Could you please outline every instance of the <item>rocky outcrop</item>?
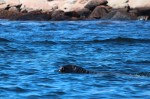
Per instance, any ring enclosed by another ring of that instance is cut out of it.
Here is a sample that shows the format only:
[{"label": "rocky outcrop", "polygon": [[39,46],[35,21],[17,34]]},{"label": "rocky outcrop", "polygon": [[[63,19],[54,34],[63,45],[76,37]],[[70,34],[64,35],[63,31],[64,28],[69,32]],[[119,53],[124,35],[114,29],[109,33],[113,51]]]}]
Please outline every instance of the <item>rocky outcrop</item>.
[{"label": "rocky outcrop", "polygon": [[17,20],[37,20],[41,21],[50,20],[55,20],[59,21],[66,20],[72,20],[101,19],[123,20],[137,20],[135,19],[144,20],[149,20],[150,18],[150,0],[143,0],[145,1],[139,0],[0,0],[0,18],[6,19]]},{"label": "rocky outcrop", "polygon": [[108,6],[97,6],[90,15],[89,18],[92,19],[99,19],[104,17],[109,13],[111,8]]}]

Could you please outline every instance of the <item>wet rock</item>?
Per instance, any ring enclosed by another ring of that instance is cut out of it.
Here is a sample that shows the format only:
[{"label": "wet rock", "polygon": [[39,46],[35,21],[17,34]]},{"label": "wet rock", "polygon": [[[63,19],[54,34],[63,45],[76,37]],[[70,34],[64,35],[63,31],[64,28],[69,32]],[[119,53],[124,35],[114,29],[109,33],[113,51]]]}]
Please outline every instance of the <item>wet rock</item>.
[{"label": "wet rock", "polygon": [[108,13],[109,13],[111,8],[107,6],[97,6],[90,15],[89,18],[92,19],[99,19],[103,17]]},{"label": "wet rock", "polygon": [[50,13],[46,12],[48,13],[43,13],[42,10],[36,10],[38,11],[33,11],[25,14],[17,18],[16,20],[22,20],[26,21],[29,20],[42,21],[46,21],[51,20],[51,13],[49,12]]},{"label": "wet rock", "polygon": [[94,8],[100,5],[106,5],[108,2],[105,0],[91,0],[85,5],[85,9],[86,8],[90,10],[94,10]]}]

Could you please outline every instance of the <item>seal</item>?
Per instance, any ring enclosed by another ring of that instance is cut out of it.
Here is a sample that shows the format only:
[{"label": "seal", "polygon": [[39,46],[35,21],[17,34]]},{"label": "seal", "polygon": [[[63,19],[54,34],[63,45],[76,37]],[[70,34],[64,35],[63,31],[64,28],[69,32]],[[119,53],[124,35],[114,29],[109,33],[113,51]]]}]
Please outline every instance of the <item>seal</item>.
[{"label": "seal", "polygon": [[59,68],[59,72],[64,73],[78,73],[91,74],[95,73],[97,72],[89,71],[81,67],[74,65],[64,65],[66,66],[62,66]]},{"label": "seal", "polygon": [[59,72],[62,73],[76,73],[89,74],[107,74],[114,75],[112,74],[118,75],[116,74],[121,75],[126,75],[139,76],[143,76],[150,77],[150,72],[142,72],[134,74],[125,74],[111,73],[106,73],[98,72],[90,71],[78,66],[74,65],[63,65],[65,66],[61,66],[59,69]]}]

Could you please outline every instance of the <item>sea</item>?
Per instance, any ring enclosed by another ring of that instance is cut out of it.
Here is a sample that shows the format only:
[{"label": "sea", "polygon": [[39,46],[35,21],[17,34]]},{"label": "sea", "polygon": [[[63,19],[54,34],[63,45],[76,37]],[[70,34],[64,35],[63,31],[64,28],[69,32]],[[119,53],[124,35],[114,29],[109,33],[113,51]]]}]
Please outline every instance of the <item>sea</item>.
[{"label": "sea", "polygon": [[[150,72],[150,21],[141,21],[137,20],[125,21],[109,20],[77,21],[16,21],[0,20],[0,99],[80,99],[146,99],[150,99],[150,77],[147,76],[133,75],[142,72]],[[91,71],[100,72],[100,74],[62,73],[58,71],[60,67],[68,64],[76,65]]]}]

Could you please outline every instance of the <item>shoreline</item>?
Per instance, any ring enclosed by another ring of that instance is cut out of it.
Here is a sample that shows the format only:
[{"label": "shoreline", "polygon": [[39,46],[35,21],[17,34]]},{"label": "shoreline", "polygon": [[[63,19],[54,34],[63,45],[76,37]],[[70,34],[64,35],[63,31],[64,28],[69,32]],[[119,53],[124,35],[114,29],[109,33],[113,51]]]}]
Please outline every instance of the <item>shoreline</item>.
[{"label": "shoreline", "polygon": [[[72,2],[64,2],[64,0],[59,0],[61,1],[60,2],[57,6],[58,0],[44,0],[46,1],[38,0],[37,2],[33,0],[34,1],[30,2],[27,0],[18,0],[14,1],[8,0],[0,0],[0,19],[16,20],[23,21],[62,21],[69,20],[67,21],[86,20],[104,19],[117,20],[150,20],[150,7],[148,6],[142,5],[145,7],[139,6],[135,7],[136,4],[131,5],[128,5],[133,2],[135,0],[121,0],[123,4],[118,3],[116,0],[72,0]],[[129,1],[127,2],[123,3],[125,2],[123,1]],[[134,5],[134,9],[132,6]],[[65,0],[65,1],[69,1],[67,0]],[[33,3],[35,2],[35,5]],[[62,4],[62,5],[59,4],[63,3]],[[33,6],[35,6],[36,4],[36,7]],[[119,6],[122,5],[121,7]]]}]

